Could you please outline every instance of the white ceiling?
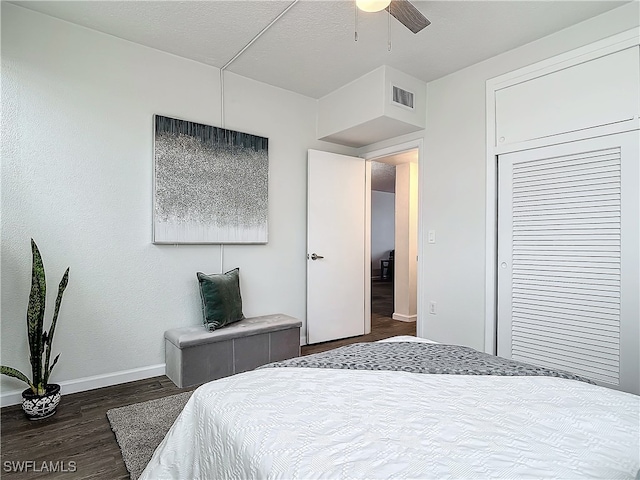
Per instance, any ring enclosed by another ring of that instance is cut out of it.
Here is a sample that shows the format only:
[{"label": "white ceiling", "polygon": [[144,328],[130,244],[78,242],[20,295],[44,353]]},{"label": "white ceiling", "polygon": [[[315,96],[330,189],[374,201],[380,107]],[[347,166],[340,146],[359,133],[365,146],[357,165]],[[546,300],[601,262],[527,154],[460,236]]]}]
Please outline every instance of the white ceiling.
[{"label": "white ceiling", "polygon": [[[388,15],[384,12],[359,14],[358,28],[359,42],[354,41],[354,0],[301,0],[229,67],[229,71],[314,98],[319,98],[381,65],[386,64],[427,82],[521,45],[619,6],[628,2],[609,0],[533,1],[515,0],[493,1],[486,0],[466,1],[417,1],[413,2],[433,23],[416,36],[391,17],[392,52],[387,49]],[[231,59],[260,31],[282,12],[292,2],[275,0],[212,0],[208,1],[22,1],[13,3],[134,42],[220,68]]]}]

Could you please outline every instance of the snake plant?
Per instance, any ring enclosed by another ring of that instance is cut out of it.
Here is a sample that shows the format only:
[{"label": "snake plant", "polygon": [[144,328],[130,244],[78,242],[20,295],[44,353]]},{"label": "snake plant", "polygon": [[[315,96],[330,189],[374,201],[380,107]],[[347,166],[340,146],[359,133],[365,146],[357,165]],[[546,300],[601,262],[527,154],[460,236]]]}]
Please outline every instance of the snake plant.
[{"label": "snake plant", "polygon": [[14,377],[27,383],[34,394],[43,396],[46,392],[46,388],[52,370],[59,358],[59,353],[50,366],[51,347],[63,294],[68,282],[69,267],[65,272],[59,285],[54,313],[49,331],[44,330],[45,305],[46,301],[46,282],[44,266],[39,250],[35,242],[31,238],[32,258],[32,279],[27,314],[27,327],[32,375],[31,380],[21,372],[11,367],[0,366],[0,373],[9,376]]}]

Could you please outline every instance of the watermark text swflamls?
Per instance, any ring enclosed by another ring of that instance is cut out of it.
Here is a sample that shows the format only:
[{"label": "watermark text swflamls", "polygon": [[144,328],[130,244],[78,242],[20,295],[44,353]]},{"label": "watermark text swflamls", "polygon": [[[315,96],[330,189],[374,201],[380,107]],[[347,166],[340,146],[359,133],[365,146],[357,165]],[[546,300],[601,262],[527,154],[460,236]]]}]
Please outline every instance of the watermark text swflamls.
[{"label": "watermark text swflamls", "polygon": [[24,461],[3,461],[3,471],[7,473],[38,472],[51,472],[72,473],[77,471],[77,465],[75,461],[39,461],[28,460]]}]

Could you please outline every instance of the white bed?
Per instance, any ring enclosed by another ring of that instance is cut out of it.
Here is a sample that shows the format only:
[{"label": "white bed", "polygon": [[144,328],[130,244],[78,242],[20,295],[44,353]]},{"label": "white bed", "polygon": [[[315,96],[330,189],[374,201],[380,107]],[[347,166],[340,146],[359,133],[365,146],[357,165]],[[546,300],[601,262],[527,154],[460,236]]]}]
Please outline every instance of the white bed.
[{"label": "white bed", "polygon": [[542,376],[453,375],[312,368],[264,368],[211,382],[197,389],[157,450],[140,479],[210,479],[415,478],[560,478],[634,479],[640,467],[640,397],[573,380]]}]

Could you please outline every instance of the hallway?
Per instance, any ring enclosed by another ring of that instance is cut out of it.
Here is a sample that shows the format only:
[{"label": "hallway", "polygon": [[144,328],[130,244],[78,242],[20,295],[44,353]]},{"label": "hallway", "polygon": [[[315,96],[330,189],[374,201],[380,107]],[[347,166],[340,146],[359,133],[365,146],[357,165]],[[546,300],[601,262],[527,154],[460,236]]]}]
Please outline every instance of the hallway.
[{"label": "hallway", "polygon": [[366,335],[359,336],[311,345],[303,346],[301,350],[302,355],[306,355],[320,352],[346,345],[359,342],[371,342],[399,335],[416,335],[416,322],[404,322],[391,319],[393,312],[393,283],[391,282],[372,279],[371,298],[371,333]]}]

